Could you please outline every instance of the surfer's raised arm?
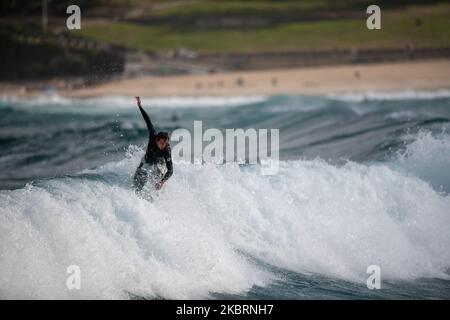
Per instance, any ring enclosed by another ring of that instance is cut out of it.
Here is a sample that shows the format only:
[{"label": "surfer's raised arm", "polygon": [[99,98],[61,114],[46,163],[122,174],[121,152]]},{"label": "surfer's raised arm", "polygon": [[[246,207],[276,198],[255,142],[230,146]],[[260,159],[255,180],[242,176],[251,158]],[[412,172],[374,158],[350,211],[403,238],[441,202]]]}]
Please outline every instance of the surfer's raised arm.
[{"label": "surfer's raised arm", "polygon": [[139,96],[135,96],[137,104],[146,123],[149,133],[149,140],[151,143],[154,139],[156,135],[156,131],[148,115],[144,109],[142,108],[141,101]]}]

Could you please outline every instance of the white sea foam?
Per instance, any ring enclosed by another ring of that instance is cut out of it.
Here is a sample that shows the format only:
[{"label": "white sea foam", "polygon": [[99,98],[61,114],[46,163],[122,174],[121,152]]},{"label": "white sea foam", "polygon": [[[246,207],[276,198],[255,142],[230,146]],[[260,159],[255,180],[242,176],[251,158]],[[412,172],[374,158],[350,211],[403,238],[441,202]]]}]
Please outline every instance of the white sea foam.
[{"label": "white sea foam", "polygon": [[[213,96],[185,97],[179,96],[175,96],[171,97],[141,97],[146,106],[150,107],[177,108],[181,108],[185,107],[189,108],[194,107],[232,107],[241,105],[245,105],[264,102],[268,99],[263,96],[231,96],[227,97]],[[87,100],[89,102],[101,104],[110,104],[120,106],[130,106],[130,97],[116,96],[106,96]],[[131,100],[133,104],[135,102]]]},{"label": "white sea foam", "polygon": [[450,194],[450,136],[444,133],[432,135],[429,131],[421,131],[415,135],[408,135],[404,136],[404,140],[412,140],[412,143],[408,144],[405,151],[399,151],[397,155],[397,160],[393,162],[394,167],[401,171],[410,173],[430,183],[436,189]]},{"label": "white sea foam", "polygon": [[376,91],[372,91],[357,93],[346,93],[332,94],[328,95],[328,99],[338,100],[348,102],[378,101],[385,101],[408,100],[429,100],[445,98],[450,98],[450,90],[442,89],[443,90],[423,91],[411,90],[386,92]]},{"label": "white sea foam", "polygon": [[[210,96],[188,97],[179,96],[163,97],[141,97],[144,105],[150,108],[154,107],[161,108],[181,108],[204,107],[231,107],[265,102],[268,98],[264,96],[250,95],[252,96]],[[62,97],[56,94],[49,94],[31,98],[3,97],[0,98],[2,100],[21,104],[23,106],[60,106],[76,104],[79,108],[80,106],[93,107],[99,107],[130,108],[135,106],[135,101],[133,96],[111,96],[113,95],[95,97],[95,98],[78,99]]]},{"label": "white sea foam", "polygon": [[[123,161],[110,163],[97,169],[84,171],[82,176],[54,179],[18,190],[0,192],[0,298],[127,298],[129,293],[144,297],[189,298],[204,298],[211,292],[243,293],[253,285],[266,285],[273,277],[260,265],[245,258],[249,255],[269,264],[302,273],[318,273],[365,284],[367,266],[375,264],[381,267],[383,279],[412,279],[420,277],[447,277],[446,271],[450,265],[450,196],[437,191],[429,182],[436,178],[429,168],[448,169],[449,141],[422,134],[399,159],[387,164],[366,165],[350,162],[340,168],[319,160],[281,162],[279,174],[275,176],[261,176],[257,167],[176,164],[174,175],[153,204],[139,198],[128,188],[129,180],[143,152],[134,148]],[[66,289],[66,268],[73,264],[81,266],[81,291]],[[113,182],[105,180],[108,174],[116,177]]]}]

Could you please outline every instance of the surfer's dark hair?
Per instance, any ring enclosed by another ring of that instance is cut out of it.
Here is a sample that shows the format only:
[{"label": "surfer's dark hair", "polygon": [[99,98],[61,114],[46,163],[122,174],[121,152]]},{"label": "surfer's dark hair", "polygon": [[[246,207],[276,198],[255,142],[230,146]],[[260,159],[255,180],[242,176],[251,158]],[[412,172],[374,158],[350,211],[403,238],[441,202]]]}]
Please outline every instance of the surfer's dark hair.
[{"label": "surfer's dark hair", "polygon": [[169,135],[168,132],[161,132],[163,131],[159,132],[158,133],[156,136],[156,140],[167,140],[169,139]]}]

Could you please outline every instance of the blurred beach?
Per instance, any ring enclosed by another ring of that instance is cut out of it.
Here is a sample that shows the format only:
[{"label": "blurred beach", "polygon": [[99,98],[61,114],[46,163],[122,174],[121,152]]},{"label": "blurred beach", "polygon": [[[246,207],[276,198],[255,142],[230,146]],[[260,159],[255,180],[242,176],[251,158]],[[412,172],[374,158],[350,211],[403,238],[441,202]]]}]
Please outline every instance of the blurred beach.
[{"label": "blurred beach", "polygon": [[[409,62],[313,67],[256,71],[229,72],[201,75],[186,75],[157,77],[153,76],[114,80],[103,84],[77,89],[54,91],[49,93],[72,98],[82,98],[113,95],[132,96],[140,95],[145,96],[232,96],[255,95],[305,95],[316,95],[337,93],[407,91],[421,90],[430,91],[450,88],[450,60],[440,59]],[[24,86],[16,85],[1,85],[0,90],[0,96],[31,97],[50,94],[41,90],[27,90]]]},{"label": "blurred beach", "polygon": [[366,24],[370,15],[366,11],[371,2],[366,0],[328,1],[266,1],[262,0],[242,1],[209,0],[205,1],[97,1],[79,1],[80,13],[80,29],[66,29],[66,8],[69,2],[63,1],[45,6],[31,1],[17,2],[6,2],[0,6],[0,40],[5,44],[0,56],[3,62],[0,68],[0,96],[30,96],[54,94],[66,97],[80,98],[105,95],[182,96],[211,96],[301,94],[325,94],[346,92],[416,90],[436,90],[450,88],[450,5],[445,1],[434,0],[425,2],[413,0],[395,3],[383,0],[380,4],[380,29],[369,29]]},{"label": "blurred beach", "polygon": [[63,95],[69,97],[88,97],[104,95],[112,95],[177,96],[215,96],[272,95],[289,94],[294,95],[309,94],[313,95],[351,92],[395,91],[416,90],[434,90],[450,88],[450,60],[434,60],[430,61],[423,61],[366,65],[359,65],[271,70],[221,73],[209,75],[171,76],[157,78],[153,77],[147,77],[135,79],[122,80],[90,88],[72,91],[62,91]]}]

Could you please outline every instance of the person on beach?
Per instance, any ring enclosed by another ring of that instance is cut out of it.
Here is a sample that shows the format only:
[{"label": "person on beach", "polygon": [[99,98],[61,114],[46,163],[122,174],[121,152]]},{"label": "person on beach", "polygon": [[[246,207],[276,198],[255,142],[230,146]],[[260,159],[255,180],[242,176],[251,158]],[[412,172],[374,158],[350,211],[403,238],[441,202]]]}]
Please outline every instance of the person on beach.
[{"label": "person on beach", "polygon": [[166,132],[161,132],[157,133],[148,115],[141,105],[140,97],[135,97],[140,111],[146,123],[149,133],[149,139],[146,152],[134,175],[134,187],[136,192],[140,193],[148,180],[150,180],[155,190],[160,190],[165,182],[173,175],[173,166],[171,158],[171,149],[169,143],[169,134]]}]

